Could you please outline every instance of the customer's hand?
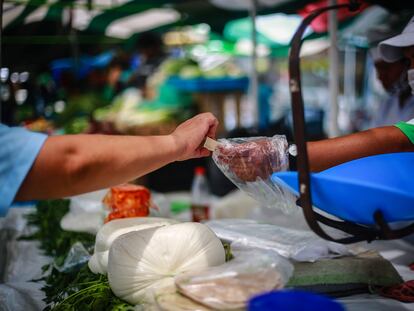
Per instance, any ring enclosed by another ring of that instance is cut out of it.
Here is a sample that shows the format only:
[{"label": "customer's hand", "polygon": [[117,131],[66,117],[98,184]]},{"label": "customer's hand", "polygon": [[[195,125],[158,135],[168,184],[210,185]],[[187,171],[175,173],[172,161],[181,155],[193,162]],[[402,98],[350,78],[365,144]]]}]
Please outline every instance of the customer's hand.
[{"label": "customer's hand", "polygon": [[193,158],[205,157],[211,154],[203,145],[206,137],[215,138],[218,124],[218,121],[212,113],[202,113],[190,119],[179,125],[171,135],[173,138],[180,154],[178,160],[181,161]]}]

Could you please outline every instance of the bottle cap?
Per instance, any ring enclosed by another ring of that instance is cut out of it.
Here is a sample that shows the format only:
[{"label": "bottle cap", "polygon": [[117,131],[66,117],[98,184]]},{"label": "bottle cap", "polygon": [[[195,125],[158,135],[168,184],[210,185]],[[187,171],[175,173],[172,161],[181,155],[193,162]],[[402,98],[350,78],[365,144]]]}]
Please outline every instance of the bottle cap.
[{"label": "bottle cap", "polygon": [[205,175],[206,171],[204,167],[198,166],[195,168],[195,175]]},{"label": "bottle cap", "polygon": [[333,311],[345,311],[345,308],[340,304],[334,300],[324,296],[303,291],[289,290],[281,290],[260,295],[253,298],[249,301],[248,310],[251,311],[268,311],[273,310],[296,311],[303,311],[301,310],[314,311],[326,310]]}]

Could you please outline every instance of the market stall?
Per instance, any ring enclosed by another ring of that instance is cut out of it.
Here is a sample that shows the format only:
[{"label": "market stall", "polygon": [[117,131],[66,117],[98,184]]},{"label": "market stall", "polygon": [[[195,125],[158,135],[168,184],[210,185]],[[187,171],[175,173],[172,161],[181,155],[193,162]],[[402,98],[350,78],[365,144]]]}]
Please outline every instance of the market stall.
[{"label": "market stall", "polygon": [[[22,67],[0,68],[0,101],[6,114],[3,118],[8,125],[24,125],[27,129],[50,134],[110,134],[130,136],[171,134],[179,124],[200,112],[213,112],[218,118],[217,140],[203,136],[195,145],[199,153],[210,150],[212,158],[194,159],[186,167],[177,159],[151,176],[94,192],[60,199],[15,204],[0,223],[0,310],[270,310],[277,302],[292,305],[296,302],[324,310],[414,310],[413,257],[412,230],[414,194],[410,174],[414,161],[413,152],[371,156],[337,165],[318,173],[310,173],[307,144],[309,129],[302,88],[316,101],[318,96],[330,115],[328,135],[338,135],[338,100],[340,73],[336,38],[337,20],[335,13],[311,23],[312,19],[326,10],[325,3],[309,1],[155,1],[84,3],[39,2],[32,0],[25,6],[19,3],[9,6],[3,22],[7,46],[13,46],[20,29],[28,30],[34,22],[48,33],[50,23],[57,23],[63,36],[53,41],[69,47],[51,60],[45,52],[45,61],[31,64],[30,73]],[[355,17],[357,29],[347,28],[341,40],[354,43],[362,19],[370,17],[378,24],[386,19],[384,12],[367,9],[359,19],[354,16],[359,8],[354,2],[338,1],[341,9],[337,19],[350,23]],[[208,178],[211,183],[224,180],[238,189],[221,197],[210,194]],[[356,60],[345,52],[344,76],[352,76]],[[272,99],[283,118],[270,120]],[[93,50],[93,44],[102,40],[115,46]],[[355,95],[355,85],[346,79],[346,93]],[[239,12],[226,10],[251,8],[251,19]],[[13,64],[20,54],[8,53],[6,64]],[[301,62],[311,54],[318,54],[319,60],[310,59],[301,69]],[[328,82],[330,86],[330,100],[326,100],[328,93],[319,92]],[[284,92],[292,96],[286,103],[279,101]],[[301,70],[311,72],[302,85]],[[278,13],[256,18],[256,10],[260,13]],[[272,32],[281,25],[287,25],[280,33]],[[324,136],[322,120],[318,120],[318,128]],[[287,17],[278,11],[299,13]],[[284,91],[275,81],[286,82]],[[302,43],[310,49],[301,54]],[[277,77],[269,75],[278,66]],[[329,27],[331,42],[325,39]],[[287,172],[295,163],[297,171]],[[235,137],[228,130],[240,131]],[[326,51],[330,48],[329,67]],[[290,52],[289,67],[285,58]],[[122,148],[109,151],[123,153]]]},{"label": "market stall", "polygon": [[[54,310],[65,310],[69,308],[76,310],[111,308],[129,311],[136,302],[146,310],[150,308],[141,295],[152,293],[150,289],[159,288],[156,298],[157,310],[224,310],[244,307],[247,298],[282,286],[327,294],[333,297],[344,297],[337,300],[349,310],[363,310],[374,308],[378,310],[412,310],[412,305],[383,297],[387,292],[384,287],[412,279],[414,272],[407,267],[411,263],[413,248],[409,243],[402,241],[361,244],[349,248],[323,241],[306,229],[287,229],[289,222],[304,223],[297,217],[289,218],[277,217],[278,212],[271,215],[282,224],[266,225],[254,220],[265,217],[252,200],[245,206],[244,211],[239,209],[239,216],[244,214],[250,219],[216,219],[206,224],[223,241],[231,241],[222,251],[227,255],[215,263],[215,267],[177,275],[174,279],[179,291],[171,289],[169,280],[157,281],[157,285],[148,279],[137,288],[133,296],[126,295],[117,288],[132,276],[115,279],[115,265],[118,260],[130,255],[115,256],[115,248],[120,252],[139,251],[139,241],[113,240],[122,233],[129,231],[136,232],[123,236],[128,239],[143,237],[140,232],[155,232],[149,227],[160,226],[177,226],[180,221],[188,219],[188,212],[175,213],[169,218],[129,218],[107,223],[103,228],[101,223],[92,221],[97,214],[102,214],[101,202],[96,198],[102,198],[104,191],[86,196],[75,197],[68,201],[54,201],[39,203],[36,209],[32,207],[13,209],[3,221],[1,230],[2,238],[9,241],[3,244],[2,280],[0,299],[4,310],[41,310],[48,305]],[[239,202],[249,200],[240,192],[214,205],[217,218],[230,217],[228,206],[240,206]],[[158,202],[162,214],[169,212],[171,201],[177,200],[177,196],[158,197],[154,194],[154,201]],[[103,270],[108,254],[106,243],[114,243],[109,255],[109,282]],[[165,265],[160,262],[155,265],[156,257],[146,253],[151,258],[148,264],[154,264],[154,268],[146,267],[155,273]],[[178,227],[174,231],[174,244],[184,240],[177,239]],[[156,249],[162,247],[166,237],[157,243]],[[185,247],[192,254],[192,242]],[[69,217],[73,216],[78,220],[71,223]],[[89,222],[79,221],[87,215]],[[126,262],[116,269],[124,269]],[[142,282],[138,273],[136,282]],[[191,265],[196,264],[197,260],[193,258]],[[119,270],[116,274],[120,276],[124,273]],[[185,261],[190,258],[186,256],[181,259]],[[158,282],[166,282],[165,287]],[[187,239],[189,235],[183,232]]]}]

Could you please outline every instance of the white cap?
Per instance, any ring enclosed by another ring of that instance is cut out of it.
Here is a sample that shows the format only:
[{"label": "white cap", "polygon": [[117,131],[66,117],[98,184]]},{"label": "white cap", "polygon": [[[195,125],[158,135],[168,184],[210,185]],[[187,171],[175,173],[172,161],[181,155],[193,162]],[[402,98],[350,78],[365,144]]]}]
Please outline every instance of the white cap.
[{"label": "white cap", "polygon": [[383,59],[379,51],[378,47],[373,47],[369,49],[369,54],[374,62],[382,61]]},{"label": "white cap", "polygon": [[394,62],[400,60],[403,56],[402,47],[414,46],[414,18],[413,16],[404,29],[401,34],[395,36],[383,41],[379,45],[379,51],[383,59],[388,62]]}]

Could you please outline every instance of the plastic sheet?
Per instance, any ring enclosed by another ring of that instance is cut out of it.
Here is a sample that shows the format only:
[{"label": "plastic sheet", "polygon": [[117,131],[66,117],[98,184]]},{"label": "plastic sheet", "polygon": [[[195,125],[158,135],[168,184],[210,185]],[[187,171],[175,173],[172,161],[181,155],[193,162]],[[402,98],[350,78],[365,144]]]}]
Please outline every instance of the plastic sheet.
[{"label": "plastic sheet", "polygon": [[296,208],[295,198],[289,191],[282,188],[282,186],[274,184],[270,178],[272,173],[287,170],[289,165],[288,160],[288,144],[284,135],[276,135],[272,137],[264,137],[242,138],[220,139],[218,146],[213,153],[213,160],[226,177],[230,179],[236,186],[258,201],[262,206],[270,208],[278,208],[286,212]]},{"label": "plastic sheet", "polygon": [[258,202],[252,198],[242,191],[237,189],[231,192],[225,196],[221,198],[212,204],[212,219],[235,218],[246,218],[250,219],[250,215],[256,210],[260,210]]},{"label": "plastic sheet", "polygon": [[27,225],[27,220],[24,216],[28,213],[32,212],[34,208],[11,208],[5,218],[1,218],[0,229],[0,248],[1,252],[0,259],[0,310],[3,311],[25,310],[30,311],[39,311],[45,309],[45,304],[43,300],[45,296],[41,289],[43,283],[30,282],[31,280],[40,278],[42,275],[42,271],[41,267],[52,260],[48,257],[44,256],[38,247],[38,241],[29,241],[17,240],[20,236],[29,234],[33,232],[33,228]]},{"label": "plastic sheet", "polygon": [[93,234],[97,233],[100,227],[102,227],[104,221],[105,213],[104,207],[102,201],[108,190],[106,189],[71,197],[70,200],[69,212],[62,218],[60,224],[61,228],[67,231],[81,232],[85,232]]},{"label": "plastic sheet", "polygon": [[28,282],[15,282],[11,283],[0,284],[0,311],[15,311],[19,310],[32,311],[40,311],[45,308],[45,304],[42,300],[44,299],[44,293],[41,291],[42,283]]},{"label": "plastic sheet", "polygon": [[199,303],[211,308],[223,310],[237,309],[245,307],[249,299],[254,296],[271,290],[283,288],[293,273],[293,265],[287,260],[278,255],[274,252],[240,247],[232,247],[232,253],[235,258],[220,266],[209,268],[201,272],[197,272],[187,273],[176,277],[176,284],[179,291],[184,295]]},{"label": "plastic sheet", "polygon": [[259,249],[275,251],[281,256],[299,261],[307,261],[312,262],[322,258],[331,258],[350,254],[346,246],[336,243],[327,241],[320,238],[310,231],[290,229],[268,224],[263,224],[252,220],[234,219],[212,220],[206,223],[220,239],[231,242],[233,246],[242,245]]},{"label": "plastic sheet", "polygon": [[[42,266],[51,262],[52,258],[43,255],[39,248],[39,242],[37,241],[12,240],[7,242],[6,243],[6,252],[1,255],[5,257],[7,263],[4,272],[4,283],[15,282],[21,282],[30,281],[34,279],[38,279],[42,277]],[[27,264],[29,260],[31,264]]]}]

